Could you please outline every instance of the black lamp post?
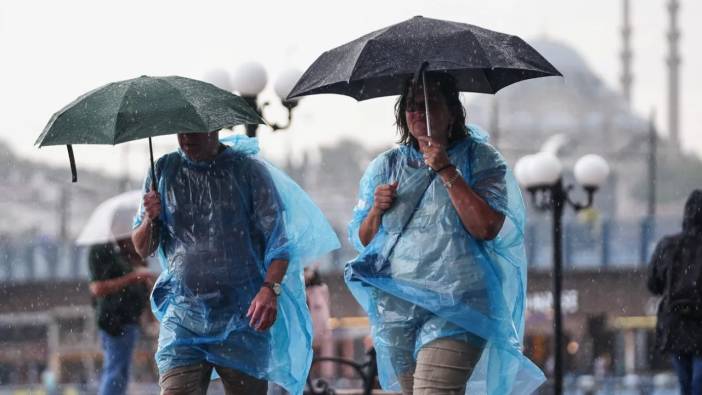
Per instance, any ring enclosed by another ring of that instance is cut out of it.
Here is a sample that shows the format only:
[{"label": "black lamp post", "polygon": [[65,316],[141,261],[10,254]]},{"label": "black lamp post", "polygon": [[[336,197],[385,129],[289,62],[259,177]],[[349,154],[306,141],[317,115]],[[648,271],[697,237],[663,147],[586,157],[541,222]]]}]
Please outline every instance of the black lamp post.
[{"label": "black lamp post", "polygon": [[519,160],[515,166],[515,175],[522,186],[526,187],[531,197],[532,203],[539,211],[551,211],[552,217],[553,259],[553,294],[554,358],[554,394],[559,395],[563,394],[563,325],[561,297],[562,293],[562,262],[563,258],[562,243],[562,217],[566,206],[570,206],[576,211],[591,207],[594,199],[594,194],[609,173],[609,167],[604,159],[596,155],[587,155],[579,159],[575,166],[574,170],[577,182],[584,188],[587,194],[587,199],[585,203],[575,202],[570,196],[573,185],[564,185],[562,178],[562,165],[555,155],[546,152],[542,152],[537,154],[525,156]]}]

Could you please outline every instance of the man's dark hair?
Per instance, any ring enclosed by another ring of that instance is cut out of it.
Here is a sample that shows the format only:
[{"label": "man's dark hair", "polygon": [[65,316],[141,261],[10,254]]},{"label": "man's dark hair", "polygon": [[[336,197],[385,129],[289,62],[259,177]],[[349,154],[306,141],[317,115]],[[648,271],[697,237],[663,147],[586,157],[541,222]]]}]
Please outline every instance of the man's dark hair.
[{"label": "man's dark hair", "polygon": [[[448,73],[436,72],[426,72],[426,80],[428,85],[438,87],[437,91],[444,97],[450,112],[454,118],[454,122],[452,128],[449,132],[449,144],[466,137],[467,133],[465,126],[466,114],[465,109],[461,103],[455,78]],[[408,97],[413,99],[414,89],[422,89],[422,84],[414,84],[410,77],[403,86],[402,93],[395,103],[395,123],[400,137],[398,143],[418,147],[417,141],[411,134],[408,127],[405,115]]]}]

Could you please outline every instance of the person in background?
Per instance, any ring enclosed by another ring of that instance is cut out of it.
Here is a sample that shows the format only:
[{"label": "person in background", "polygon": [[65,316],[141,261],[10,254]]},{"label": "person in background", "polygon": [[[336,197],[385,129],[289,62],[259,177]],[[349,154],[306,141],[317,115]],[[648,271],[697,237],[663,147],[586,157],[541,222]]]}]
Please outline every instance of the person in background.
[{"label": "person in background", "polygon": [[[315,357],[333,357],[333,342],[330,324],[330,298],[328,286],[324,283],[318,270],[314,268],[306,267],[304,271],[307,303],[311,314],[313,330],[313,350]],[[327,362],[317,363],[312,369],[313,374],[321,374],[323,377],[328,378],[333,376],[333,363]]]},{"label": "person in background", "polygon": [[702,394],[702,190],[695,190],[690,195],[685,205],[681,232],[664,238],[658,243],[650,261],[647,286],[653,294],[662,296],[657,315],[656,336],[656,345],[660,351],[672,355],[672,364],[680,381],[681,395]]},{"label": "person in background", "polygon": [[145,268],[145,262],[136,252],[130,238],[127,237],[116,241],[92,246],[89,252],[90,292],[93,298],[103,356],[103,365],[98,394],[103,395],[120,395],[126,393],[133,350],[139,334],[139,319],[148,300],[148,293],[153,284],[154,275]]}]

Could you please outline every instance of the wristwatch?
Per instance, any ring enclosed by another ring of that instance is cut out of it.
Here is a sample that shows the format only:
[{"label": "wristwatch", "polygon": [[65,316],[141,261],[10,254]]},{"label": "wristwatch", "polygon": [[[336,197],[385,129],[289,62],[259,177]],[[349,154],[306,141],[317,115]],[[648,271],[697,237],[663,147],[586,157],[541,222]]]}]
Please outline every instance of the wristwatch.
[{"label": "wristwatch", "polygon": [[266,287],[272,290],[277,297],[281,294],[281,287],[280,283],[274,282],[269,282],[265,281],[262,283],[262,287]]}]

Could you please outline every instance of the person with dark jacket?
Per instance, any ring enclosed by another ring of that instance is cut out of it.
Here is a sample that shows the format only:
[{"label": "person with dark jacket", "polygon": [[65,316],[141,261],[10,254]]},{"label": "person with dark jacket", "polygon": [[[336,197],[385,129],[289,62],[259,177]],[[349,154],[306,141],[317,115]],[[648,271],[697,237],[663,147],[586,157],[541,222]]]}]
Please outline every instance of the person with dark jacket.
[{"label": "person with dark jacket", "polygon": [[116,241],[92,246],[89,253],[90,282],[89,287],[96,311],[96,316],[103,353],[103,366],[99,391],[99,395],[124,395],[127,389],[132,352],[138,336],[138,320],[148,300],[148,291],[152,285],[155,276],[143,267],[145,263],[136,252],[130,238],[124,238]]},{"label": "person with dark jacket", "polygon": [[664,238],[658,243],[651,260],[648,278],[648,287],[651,292],[663,296],[659,306],[656,333],[657,347],[663,352],[671,354],[673,366],[679,378],[682,394],[702,394],[702,190],[694,190],[685,204],[682,232]]}]

